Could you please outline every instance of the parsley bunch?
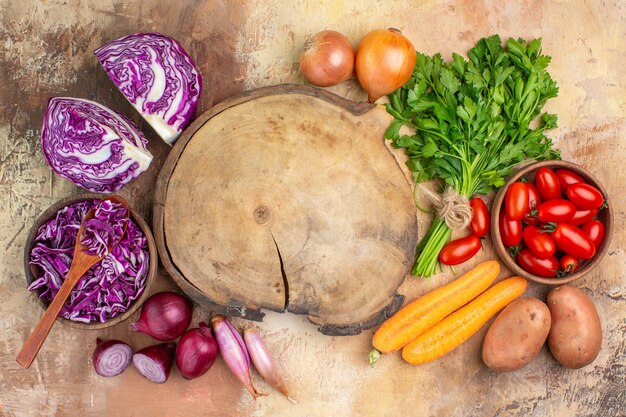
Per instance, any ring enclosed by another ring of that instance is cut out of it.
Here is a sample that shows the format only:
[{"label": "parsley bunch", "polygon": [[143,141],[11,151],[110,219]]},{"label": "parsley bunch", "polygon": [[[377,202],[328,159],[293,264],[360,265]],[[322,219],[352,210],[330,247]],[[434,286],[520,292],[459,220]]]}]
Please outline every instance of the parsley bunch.
[{"label": "parsley bunch", "polygon": [[[438,178],[468,199],[476,194],[486,194],[503,185],[514,166],[527,158],[536,160],[559,159],[560,155],[543,131],[557,127],[557,115],[540,112],[546,101],[558,95],[558,87],[546,70],[551,58],[541,54],[541,39],[529,41],[509,39],[505,50],[498,35],[480,40],[468,53],[468,62],[460,54],[453,54],[452,62],[445,63],[439,53],[431,57],[418,52],[416,66],[410,79],[404,86],[390,95],[387,111],[395,118],[384,135],[397,148],[404,148],[409,159],[407,163],[416,183]],[[452,232],[442,219],[436,217],[426,235],[417,246],[413,275],[427,277],[436,271],[438,254],[450,238]],[[400,135],[400,129],[405,124],[416,132],[411,135]]]}]

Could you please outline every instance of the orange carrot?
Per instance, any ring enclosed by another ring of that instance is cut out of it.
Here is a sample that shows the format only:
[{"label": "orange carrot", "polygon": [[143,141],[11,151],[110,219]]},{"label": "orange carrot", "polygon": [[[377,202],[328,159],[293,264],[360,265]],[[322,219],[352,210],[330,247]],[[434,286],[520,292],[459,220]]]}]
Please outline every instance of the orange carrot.
[{"label": "orange carrot", "polygon": [[475,333],[492,317],[507,305],[522,295],[526,290],[528,283],[526,279],[519,277],[512,277],[499,282],[462,308],[450,315],[406,345],[402,351],[402,356],[405,361],[412,364],[419,364],[429,362],[442,356],[458,347]]},{"label": "orange carrot", "polygon": [[455,280],[422,296],[404,307],[382,324],[380,328],[374,334],[372,344],[379,352],[388,353],[396,351],[400,349],[416,337],[433,326],[454,311],[466,304],[488,288],[496,278],[500,270],[500,265],[496,260],[490,260],[482,263]]}]

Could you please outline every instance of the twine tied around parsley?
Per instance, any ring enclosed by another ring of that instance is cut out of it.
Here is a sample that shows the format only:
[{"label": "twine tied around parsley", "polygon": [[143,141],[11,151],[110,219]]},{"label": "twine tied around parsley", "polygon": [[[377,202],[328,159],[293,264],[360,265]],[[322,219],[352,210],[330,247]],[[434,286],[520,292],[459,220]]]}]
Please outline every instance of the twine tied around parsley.
[{"label": "twine tied around parsley", "polygon": [[421,190],[431,201],[438,217],[442,219],[450,229],[455,230],[466,228],[470,223],[472,216],[472,210],[469,204],[469,199],[459,194],[453,187],[448,187],[441,195],[420,184],[418,184]]}]

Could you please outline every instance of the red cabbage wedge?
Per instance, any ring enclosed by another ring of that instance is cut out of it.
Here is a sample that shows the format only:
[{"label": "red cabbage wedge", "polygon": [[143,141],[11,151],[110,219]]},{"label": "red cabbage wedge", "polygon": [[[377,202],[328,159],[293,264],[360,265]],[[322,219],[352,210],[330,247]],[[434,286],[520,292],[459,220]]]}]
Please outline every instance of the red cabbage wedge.
[{"label": "red cabbage wedge", "polygon": [[184,128],[190,124],[194,116],[202,88],[202,80],[191,57],[187,54],[178,41],[158,33],[135,33],[112,41],[95,50],[94,54],[115,85],[165,142],[172,144],[178,137]]},{"label": "red cabbage wedge", "polygon": [[146,149],[147,140],[135,124],[122,115],[98,103],[83,99],[63,97],[50,98],[44,117],[41,138],[42,150],[47,161],[54,172],[81,187],[94,192],[113,193],[146,170],[152,161],[152,156]]}]

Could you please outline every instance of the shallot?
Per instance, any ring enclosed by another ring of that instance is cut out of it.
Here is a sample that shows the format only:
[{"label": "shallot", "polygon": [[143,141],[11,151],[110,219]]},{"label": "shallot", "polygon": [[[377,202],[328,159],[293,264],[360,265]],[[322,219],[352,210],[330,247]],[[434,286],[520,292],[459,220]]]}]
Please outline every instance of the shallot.
[{"label": "shallot", "polygon": [[141,374],[149,380],[155,383],[162,384],[166,382],[170,374],[176,347],[175,343],[164,343],[156,345],[149,346],[140,350],[133,355],[132,359],[135,366]]},{"label": "shallot", "polygon": [[168,341],[173,340],[182,335],[189,326],[192,320],[193,306],[189,299],[175,292],[160,292],[149,297],[142,306],[140,317],[137,321],[131,324],[131,330],[145,333],[160,341]]},{"label": "shallot", "polygon": [[218,346],[216,341],[211,334],[211,330],[206,323],[200,323],[198,328],[194,328],[187,331],[180,339],[176,351],[176,364],[183,377],[187,379],[192,379],[197,378],[203,375],[209,370],[216,360],[218,353]]},{"label": "shallot", "polygon": [[93,365],[95,370],[100,376],[107,377],[112,377],[122,373],[127,369],[131,362],[132,354],[132,348],[127,344],[118,340],[108,340],[104,341],[98,338],[96,340],[96,347],[93,353]]},{"label": "shallot", "polygon": [[249,354],[255,367],[259,373],[266,381],[280,392],[287,397],[287,399],[295,404],[297,402],[291,398],[278,370],[275,362],[266,345],[256,329],[245,328],[243,337]]},{"label": "shallot", "polygon": [[239,333],[225,317],[218,315],[212,318],[211,323],[222,357],[234,375],[245,387],[250,392],[254,399],[267,394],[259,393],[254,387],[251,380],[250,367],[250,359],[244,341]]}]

